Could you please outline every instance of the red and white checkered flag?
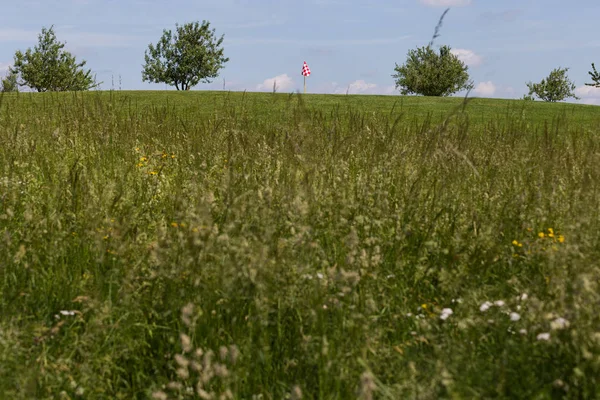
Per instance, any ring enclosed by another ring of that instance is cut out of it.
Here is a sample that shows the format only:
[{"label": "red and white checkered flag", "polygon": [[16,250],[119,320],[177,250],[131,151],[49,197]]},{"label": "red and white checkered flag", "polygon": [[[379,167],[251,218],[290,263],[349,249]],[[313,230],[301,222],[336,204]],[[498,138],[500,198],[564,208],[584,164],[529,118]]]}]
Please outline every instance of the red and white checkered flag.
[{"label": "red and white checkered flag", "polygon": [[310,76],[311,72],[310,73],[310,69],[306,62],[305,60],[302,69],[302,75],[306,77]]}]

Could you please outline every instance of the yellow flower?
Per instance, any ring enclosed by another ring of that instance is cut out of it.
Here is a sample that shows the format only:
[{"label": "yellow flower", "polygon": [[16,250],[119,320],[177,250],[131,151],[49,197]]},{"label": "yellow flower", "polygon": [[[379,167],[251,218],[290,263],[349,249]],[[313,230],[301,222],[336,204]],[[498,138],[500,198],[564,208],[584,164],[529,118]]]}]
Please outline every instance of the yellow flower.
[{"label": "yellow flower", "polygon": [[560,243],[564,243],[565,239],[566,238],[562,235],[559,235],[558,238],[558,242]]},{"label": "yellow flower", "polygon": [[544,238],[545,237],[545,233],[543,232],[539,232],[538,235],[540,238]]},{"label": "yellow flower", "polygon": [[517,240],[513,240],[512,243],[513,245],[518,246],[519,242]]},{"label": "yellow flower", "polygon": [[172,159],[176,158],[175,154],[172,154],[171,157]]},{"label": "yellow flower", "polygon": [[172,227],[177,228],[179,226],[178,223],[174,222],[172,222],[171,225]]},{"label": "yellow flower", "polygon": [[156,175],[159,173],[156,171],[150,171],[149,174],[152,175]]},{"label": "yellow flower", "polygon": [[549,235],[550,234],[554,234],[554,232],[553,228],[548,228]]},{"label": "yellow flower", "polygon": [[144,156],[140,158],[140,161],[145,162],[149,159],[145,156]]},{"label": "yellow flower", "polygon": [[143,167],[144,165],[144,164],[140,162],[140,164],[139,162],[136,166],[139,168]]},{"label": "yellow flower", "polygon": [[139,152],[140,148],[138,147],[136,147],[135,150],[137,152]]},{"label": "yellow flower", "polygon": [[423,304],[420,306],[424,309],[427,309],[427,304]]}]

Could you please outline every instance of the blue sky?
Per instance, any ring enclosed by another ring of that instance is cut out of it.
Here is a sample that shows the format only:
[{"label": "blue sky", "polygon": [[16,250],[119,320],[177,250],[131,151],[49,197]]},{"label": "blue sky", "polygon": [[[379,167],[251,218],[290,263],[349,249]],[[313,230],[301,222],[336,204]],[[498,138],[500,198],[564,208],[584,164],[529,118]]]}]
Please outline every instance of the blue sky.
[{"label": "blue sky", "polygon": [[449,44],[467,64],[476,88],[474,95],[484,97],[518,98],[527,92],[525,82],[542,80],[555,66],[570,67],[569,76],[578,86],[577,92],[585,103],[600,104],[600,89],[585,87],[592,61],[600,65],[600,37],[597,30],[600,5],[598,0],[394,0],[65,0],[17,0],[2,3],[0,18],[0,74],[5,72],[17,49],[24,50],[35,45],[41,27],[54,25],[58,40],[67,42],[67,48],[78,57],[86,60],[106,89],[120,87],[124,90],[165,89],[165,85],[144,83],[141,79],[144,52],[148,44],[157,42],[164,28],[171,29],[178,23],[208,20],[219,35],[225,34],[225,54],[231,59],[214,83],[198,85],[195,89],[260,90],[271,91],[275,79],[279,92],[291,92],[302,88],[301,66],[305,59],[313,73],[308,80],[308,91],[314,93],[332,93],[397,94],[391,74],[396,63],[403,64],[408,50],[428,43],[438,20],[445,7],[451,7],[435,45]]}]

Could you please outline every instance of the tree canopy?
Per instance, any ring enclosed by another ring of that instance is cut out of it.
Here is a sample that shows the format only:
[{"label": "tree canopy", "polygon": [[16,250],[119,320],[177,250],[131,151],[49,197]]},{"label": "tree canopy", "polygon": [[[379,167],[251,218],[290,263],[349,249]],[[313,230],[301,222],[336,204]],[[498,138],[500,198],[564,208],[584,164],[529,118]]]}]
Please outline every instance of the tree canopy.
[{"label": "tree canopy", "polygon": [[142,73],[143,81],[158,83],[165,83],[175,87],[179,90],[187,90],[201,82],[209,83],[212,79],[217,77],[220,70],[229,59],[224,56],[224,50],[222,46],[223,36],[217,38],[214,29],[210,30],[210,24],[207,20],[201,23],[197,22],[187,23],[182,26],[176,25],[175,34],[170,30],[163,30],[163,34],[156,45],[150,44],[145,54],[145,62]]},{"label": "tree canopy", "polygon": [[403,95],[410,94],[418,94],[428,96],[448,96],[461,90],[471,88],[472,84],[469,80],[468,68],[456,55],[452,54],[450,46],[440,46],[439,53],[435,52],[430,45],[408,51],[406,64],[400,66],[396,63],[394,78],[395,78],[396,88],[400,88]]},{"label": "tree canopy", "polygon": [[1,79],[0,84],[0,92],[17,92],[18,88],[17,75],[9,72],[8,75]]},{"label": "tree canopy", "polygon": [[568,77],[567,74],[569,68],[560,68],[560,67],[551,71],[548,77],[544,78],[538,83],[529,82],[526,84],[529,89],[528,97],[532,98],[534,95],[544,101],[551,102],[561,101],[571,97],[576,99],[580,99],[574,93],[576,86]]},{"label": "tree canopy", "polygon": [[14,57],[14,65],[10,68],[10,72],[19,78],[18,85],[26,86],[39,92],[56,91],[79,91],[88,90],[98,86],[90,70],[83,70],[86,61],[77,62],[75,57],[70,53],[64,50],[65,44],[58,42],[52,26],[49,30],[44,27],[38,37],[38,43],[33,49],[29,48],[25,53],[17,51]]},{"label": "tree canopy", "polygon": [[584,85],[600,88],[600,73],[597,71],[594,63],[592,63],[592,71],[587,72],[591,77],[593,83],[587,83]]}]

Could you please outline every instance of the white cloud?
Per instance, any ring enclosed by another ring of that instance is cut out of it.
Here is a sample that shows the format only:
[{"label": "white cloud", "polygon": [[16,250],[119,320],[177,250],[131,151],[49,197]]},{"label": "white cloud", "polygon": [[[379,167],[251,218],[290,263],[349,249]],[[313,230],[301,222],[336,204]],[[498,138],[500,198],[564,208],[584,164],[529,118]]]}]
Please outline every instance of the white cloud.
[{"label": "white cloud", "polygon": [[276,92],[285,92],[293,89],[294,85],[293,79],[286,74],[282,74],[275,77],[264,80],[263,83],[256,86],[256,91],[272,91],[275,84]]},{"label": "white cloud", "polygon": [[12,64],[6,63],[4,63],[0,62],[0,75],[2,75],[7,72],[8,72],[8,70],[11,65]]},{"label": "white cloud", "polygon": [[584,86],[577,87],[574,92],[577,96],[582,98],[583,99],[600,99],[600,88],[591,86],[584,85]]},{"label": "white cloud", "polygon": [[451,49],[451,53],[455,55],[469,67],[476,67],[482,64],[483,58],[471,50],[465,49]]},{"label": "white cloud", "polygon": [[357,80],[344,87],[340,86],[336,83],[332,83],[333,93],[336,94],[385,94],[387,95],[395,93],[395,85],[387,86],[380,86],[374,83],[369,83],[364,80]]},{"label": "white cloud", "polygon": [[377,88],[377,85],[372,83],[367,83],[366,81],[362,80],[357,80],[353,82],[348,86],[348,92],[353,94],[368,93],[372,92],[373,90]]},{"label": "white cloud", "polygon": [[481,82],[475,87],[474,91],[477,95],[489,97],[494,95],[497,89],[494,83],[490,81],[485,81],[487,82]]},{"label": "white cloud", "polygon": [[420,0],[421,3],[427,5],[427,6],[438,7],[462,6],[466,6],[471,4],[472,0]]}]

